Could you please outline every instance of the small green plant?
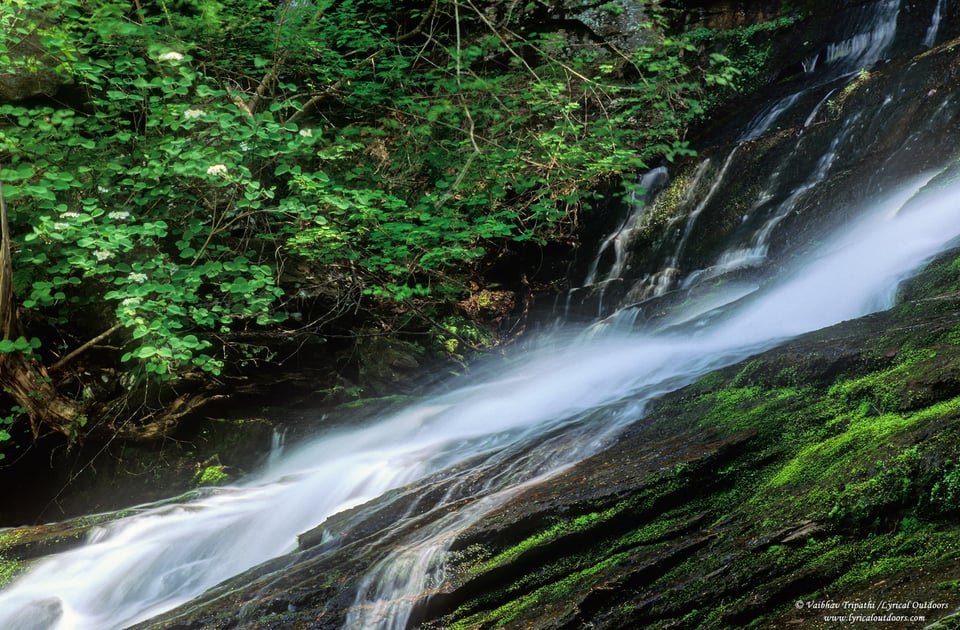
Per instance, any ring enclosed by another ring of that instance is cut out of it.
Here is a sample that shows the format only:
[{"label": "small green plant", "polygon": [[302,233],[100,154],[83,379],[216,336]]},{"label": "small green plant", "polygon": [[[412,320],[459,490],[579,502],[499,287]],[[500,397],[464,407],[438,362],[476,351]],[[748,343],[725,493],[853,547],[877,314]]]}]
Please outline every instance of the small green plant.
[{"label": "small green plant", "polygon": [[193,482],[195,486],[216,486],[223,485],[230,482],[231,478],[224,465],[217,464],[213,464],[204,467],[195,474]]},{"label": "small green plant", "polygon": [[[19,405],[15,405],[10,408],[10,413],[5,416],[0,416],[0,449],[4,442],[8,442],[13,438],[9,430],[17,418],[27,411]],[[5,459],[6,454],[0,451],[0,460]]]},{"label": "small green plant", "polygon": [[931,506],[939,512],[944,513],[956,512],[960,507],[960,465],[954,464],[943,472],[942,477],[933,484],[930,491],[930,500]]}]

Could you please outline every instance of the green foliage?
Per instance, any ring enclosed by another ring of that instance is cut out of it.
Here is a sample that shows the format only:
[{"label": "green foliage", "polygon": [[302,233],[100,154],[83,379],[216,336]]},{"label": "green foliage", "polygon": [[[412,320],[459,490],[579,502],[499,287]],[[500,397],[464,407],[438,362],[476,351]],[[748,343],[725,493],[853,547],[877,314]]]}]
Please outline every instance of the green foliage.
[{"label": "green foliage", "polygon": [[[17,418],[26,411],[22,406],[14,405],[10,410],[9,414],[5,416],[0,416],[0,445],[11,440],[12,436],[9,430]],[[0,451],[0,460],[5,459],[6,454]]]},{"label": "green foliage", "polygon": [[14,340],[6,339],[0,341],[0,353],[20,352],[28,354],[37,349],[42,345],[41,341],[35,337],[28,340],[25,337],[21,336]]},{"label": "green foliage", "polygon": [[465,349],[461,347],[461,340],[466,341],[477,348],[488,346],[493,339],[491,332],[480,327],[476,322],[460,316],[451,316],[446,318],[441,322],[442,330],[436,339],[436,343],[441,346],[444,351],[450,355],[462,358],[462,354]]},{"label": "green foliage", "polygon": [[934,482],[930,490],[930,503],[938,513],[948,513],[955,512],[960,509],[960,465],[954,463],[948,468],[944,467],[942,471],[942,475],[938,480]]},{"label": "green foliage", "polygon": [[784,15],[769,21],[751,23],[735,28],[718,31],[704,27],[691,31],[688,35],[691,42],[722,50],[732,65],[737,69],[736,74],[727,78],[729,82],[722,85],[730,85],[740,91],[748,91],[756,87],[761,82],[771,60],[772,47],[771,42],[775,34],[791,27],[799,20],[799,16]]},{"label": "green foliage", "polygon": [[[286,318],[286,304],[303,296],[284,293],[280,271],[291,257],[307,263],[313,276],[390,301],[450,300],[460,294],[472,264],[508,240],[542,242],[570,230],[597,180],[644,167],[653,159],[689,154],[683,129],[703,114],[703,89],[729,85],[737,71],[717,53],[695,63],[695,44],[651,30],[650,44],[616,58],[599,46],[570,57],[557,33],[505,34],[469,5],[443,3],[395,9],[390,2],[274,3],[263,0],[212,0],[155,6],[80,0],[18,0],[0,7],[0,53],[13,71],[53,74],[69,85],[70,101],[0,105],[0,170],[16,243],[15,289],[23,307],[50,326],[61,327],[93,309],[104,324],[121,323],[127,336],[121,359],[140,377],[168,379],[197,369],[217,376],[225,367],[224,339],[237,330],[275,326]],[[39,46],[37,55],[14,55],[30,37]],[[28,351],[21,340],[6,340],[0,351]]]}]

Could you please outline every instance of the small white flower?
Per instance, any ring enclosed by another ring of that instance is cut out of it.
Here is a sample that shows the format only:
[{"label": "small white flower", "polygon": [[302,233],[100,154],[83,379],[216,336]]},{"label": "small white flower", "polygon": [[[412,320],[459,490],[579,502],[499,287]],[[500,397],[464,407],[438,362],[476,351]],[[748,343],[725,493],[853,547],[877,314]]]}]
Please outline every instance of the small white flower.
[{"label": "small white flower", "polygon": [[100,194],[106,194],[110,192],[111,191],[107,188],[103,186],[97,185],[97,189]]},{"label": "small white flower", "polygon": [[171,51],[164,53],[158,57],[158,61],[163,62],[178,62],[182,60],[184,56],[180,53],[175,51]]},{"label": "small white flower", "polygon": [[122,221],[130,218],[130,213],[126,211],[114,211],[107,214],[108,218],[114,220],[118,220]]},{"label": "small white flower", "polygon": [[94,252],[94,256],[97,260],[101,262],[111,258],[115,255],[113,253],[105,249],[100,249]]},{"label": "small white flower", "polygon": [[53,224],[53,229],[56,231],[63,231],[69,229],[69,224],[57,222]]},{"label": "small white flower", "polygon": [[200,118],[206,115],[206,111],[199,109],[188,109],[184,111],[184,118],[189,120],[194,119]]},{"label": "small white flower", "polygon": [[244,152],[248,152],[251,148],[249,144],[245,142],[241,142],[239,146],[241,151]]},{"label": "small white flower", "polygon": [[66,219],[70,219],[79,218],[79,213],[70,211],[72,212],[65,212],[61,214],[61,218]]},{"label": "small white flower", "polygon": [[213,176],[217,176],[226,177],[228,169],[225,164],[214,164],[207,169],[207,174]]},{"label": "small white flower", "polygon": [[122,300],[121,304],[124,306],[130,306],[138,304],[140,300],[138,297],[129,297]]},{"label": "small white flower", "polygon": [[128,279],[133,282],[139,283],[141,284],[145,282],[148,278],[145,274],[141,273],[133,272],[128,275]]},{"label": "small white flower", "polygon": [[304,128],[299,130],[298,134],[303,137],[307,138],[311,138],[313,136],[312,129],[308,128]]}]

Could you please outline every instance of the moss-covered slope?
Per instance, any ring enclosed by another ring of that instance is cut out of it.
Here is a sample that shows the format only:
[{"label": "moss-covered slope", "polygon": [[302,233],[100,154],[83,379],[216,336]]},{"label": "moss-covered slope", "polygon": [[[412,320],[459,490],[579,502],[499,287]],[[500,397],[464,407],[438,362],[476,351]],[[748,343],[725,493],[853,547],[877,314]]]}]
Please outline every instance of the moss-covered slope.
[{"label": "moss-covered slope", "polygon": [[[960,317],[954,258],[950,255],[917,279],[906,293],[914,299],[889,312],[836,326],[707,377],[664,400],[653,414],[611,450],[586,461],[549,484],[517,498],[460,539],[461,560],[444,592],[426,604],[430,627],[471,628],[781,627],[795,622],[807,627],[836,627],[831,614],[924,616],[927,623],[951,614],[960,604]],[[546,505],[551,518],[534,528],[526,527]],[[919,622],[900,620],[891,627],[920,627]]]}]

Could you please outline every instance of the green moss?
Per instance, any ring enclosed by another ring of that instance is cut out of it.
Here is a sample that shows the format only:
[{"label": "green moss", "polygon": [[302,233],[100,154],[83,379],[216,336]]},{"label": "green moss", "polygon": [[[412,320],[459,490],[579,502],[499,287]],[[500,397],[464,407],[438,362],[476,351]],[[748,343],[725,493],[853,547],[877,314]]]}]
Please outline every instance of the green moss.
[{"label": "green moss", "polygon": [[202,468],[194,477],[194,485],[199,486],[216,486],[223,485],[230,482],[231,477],[226,471],[226,467],[219,464],[214,464]]},{"label": "green moss", "polygon": [[[444,619],[444,628],[521,627],[547,619],[563,626],[587,593],[618,593],[603,610],[605,624],[650,622],[647,627],[745,627],[752,623],[773,628],[785,612],[745,595],[760,592],[800,594],[806,599],[866,592],[877,582],[897,575],[901,584],[938,562],[958,560],[960,543],[953,523],[960,506],[960,396],[954,396],[956,345],[948,340],[952,328],[943,327],[906,339],[895,331],[880,335],[827,379],[815,364],[796,365],[796,353],[766,355],[740,366],[707,375],[687,390],[665,400],[649,421],[700,430],[703,436],[744,435],[737,453],[720,459],[669,460],[628,498],[611,507],[558,521],[516,543],[474,561],[468,580],[496,569],[499,586],[469,600]],[[705,550],[676,551],[705,533]],[[799,538],[789,537],[804,522],[814,528]],[[640,570],[644,576],[641,586],[623,587]],[[521,557],[539,546],[536,562]],[[637,519],[636,527],[623,527],[630,518]],[[944,581],[943,589],[958,588]]]},{"label": "green moss", "polygon": [[22,541],[26,536],[26,532],[21,529],[6,529],[4,530],[0,530],[0,552],[7,550],[16,544]]},{"label": "green moss", "polygon": [[0,554],[0,588],[5,586],[21,573],[24,569],[24,565],[22,562],[15,560],[7,560]]},{"label": "green moss", "polygon": [[666,189],[657,196],[652,207],[644,216],[644,221],[641,227],[643,238],[652,238],[657,234],[661,233],[663,227],[677,215],[677,211],[695,191],[688,189],[698,182],[695,178],[692,182],[688,173],[682,172],[670,180]]},{"label": "green moss", "polygon": [[495,627],[508,626],[527,611],[541,611],[552,603],[567,601],[569,597],[589,592],[595,585],[604,571],[620,563],[627,557],[628,553],[620,553],[604,558],[587,568],[575,572],[562,579],[545,585],[506,603],[491,611],[483,611],[457,621],[449,626],[450,630],[464,630],[484,625],[491,625]]},{"label": "green moss", "polygon": [[26,536],[26,532],[21,529],[9,529],[5,530],[0,530],[0,589],[16,577],[24,570],[25,566],[23,562],[15,558],[11,559],[4,552],[8,550],[23,540]]},{"label": "green moss", "polygon": [[839,473],[849,471],[862,457],[863,452],[880,447],[885,439],[909,425],[909,420],[894,414],[887,414],[882,416],[868,417],[858,417],[851,420],[847,430],[837,435],[809,445],[804,448],[779,471],[768,483],[773,487],[808,484],[820,481],[827,477],[836,477]]},{"label": "green moss", "polygon": [[960,557],[960,547],[955,530],[937,531],[931,525],[914,532],[897,534],[893,536],[881,535],[870,537],[856,546],[856,562],[852,563],[848,570],[830,585],[830,589],[837,591],[872,583],[879,579],[889,579],[899,574],[940,563],[948,563]]},{"label": "green moss", "polygon": [[579,593],[590,592],[599,574],[620,564],[629,556],[643,551],[655,555],[668,549],[678,530],[686,527],[691,515],[701,507],[691,504],[669,512],[613,538],[604,533],[603,527],[615,516],[636,511],[638,500],[620,502],[608,510],[593,512],[558,523],[487,559],[475,551],[464,555],[481,557],[467,572],[475,576],[515,560],[526,551],[537,546],[560,540],[567,534],[596,530],[596,536],[590,538],[584,550],[564,554],[562,545],[555,560],[544,563],[533,573],[521,574],[492,593],[487,593],[462,605],[444,620],[443,628],[469,628],[485,625],[496,627],[513,622],[524,615],[537,614],[544,606],[565,601]]}]

